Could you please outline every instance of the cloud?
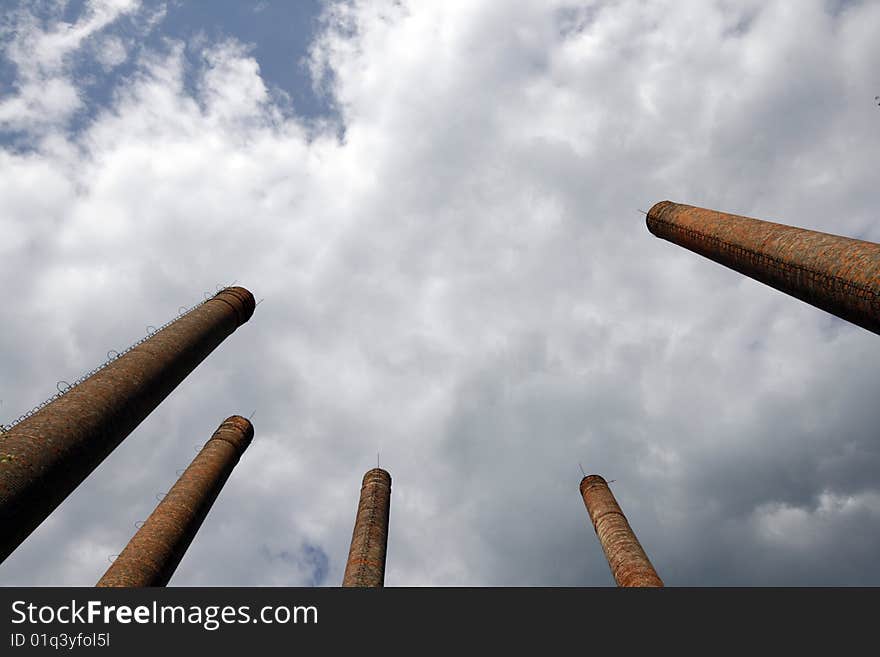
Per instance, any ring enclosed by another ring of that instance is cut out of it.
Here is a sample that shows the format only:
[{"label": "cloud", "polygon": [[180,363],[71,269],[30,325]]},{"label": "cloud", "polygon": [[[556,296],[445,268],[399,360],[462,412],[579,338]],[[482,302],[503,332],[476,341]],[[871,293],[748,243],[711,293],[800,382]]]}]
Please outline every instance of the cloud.
[{"label": "cloud", "polygon": [[[1,153],[0,275],[19,281],[16,303],[0,336],[2,408],[27,408],[53,392],[54,382],[90,368],[220,283],[236,279],[264,300],[255,314],[172,394],[0,569],[2,583],[92,584],[187,462],[225,416],[255,411],[256,440],[239,463],[171,583],[175,584],[303,585],[341,582],[362,474],[380,456],[393,478],[387,584],[606,585],[612,581],[577,491],[579,464],[606,477],[662,577],[670,584],[862,584],[880,581],[870,546],[877,546],[878,386],[876,337],[647,234],[639,209],[665,198],[879,241],[872,160],[879,144],[873,86],[878,6],[863,3],[831,12],[822,2],[786,3],[559,2],[344,3],[329,6],[308,55],[316,82],[332,100],[340,121],[304,122],[277,105],[251,50],[230,35],[148,49],[122,41],[137,67],[77,132],[34,141],[33,151]],[[69,86],[67,105],[3,104],[5,127],[63,125],[84,90],[62,72],[64,58],[132,5],[93,5],[64,35],[51,38],[33,79],[19,68],[19,88],[56,79]],[[22,17],[16,35],[36,25]]]},{"label": "cloud", "polygon": [[107,71],[124,63],[128,56],[124,43],[119,37],[111,36],[103,40],[98,47],[96,57],[106,72]]},{"label": "cloud", "polygon": [[[81,90],[71,75],[72,57],[82,50],[83,45],[121,17],[139,10],[140,3],[135,0],[92,0],[86,4],[81,17],[74,24],[58,19],[57,12],[63,9],[64,3],[58,4],[50,14],[48,25],[42,25],[35,15],[22,8],[10,13],[4,32],[4,57],[18,69],[14,92],[0,100],[0,129],[11,130],[38,131],[63,123],[82,107]],[[106,67],[116,65],[124,60],[124,47],[119,39],[107,38],[97,52],[98,60]]]}]

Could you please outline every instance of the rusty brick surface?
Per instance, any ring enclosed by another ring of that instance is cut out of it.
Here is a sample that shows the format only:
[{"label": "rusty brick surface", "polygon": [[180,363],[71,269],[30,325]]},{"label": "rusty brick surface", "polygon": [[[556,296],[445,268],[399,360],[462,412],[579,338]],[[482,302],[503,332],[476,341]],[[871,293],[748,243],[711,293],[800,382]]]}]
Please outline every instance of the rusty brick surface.
[{"label": "rusty brick surface", "polygon": [[205,357],[252,315],[255,307],[253,295],[243,287],[225,288],[206,302],[163,329],[62,396],[0,436],[0,542],[0,563],[4,560]]},{"label": "rusty brick surface", "polygon": [[255,434],[250,420],[236,415],[228,418],[223,422],[99,581],[97,587],[138,587],[165,586],[173,574],[227,479]]},{"label": "rusty brick surface", "polygon": [[589,515],[616,582],[621,587],[663,587],[663,582],[657,574],[603,477],[596,475],[591,475],[583,478],[580,484],[580,492]]},{"label": "rusty brick surface", "polygon": [[661,200],[652,207],[646,219],[648,229],[653,234],[699,254],[875,333],[880,333],[880,244],[790,226]]},{"label": "rusty brick surface", "polygon": [[390,502],[391,478],[389,473],[379,468],[373,468],[366,473],[363,480],[351,545],[342,585],[344,587],[382,587],[384,583]]}]

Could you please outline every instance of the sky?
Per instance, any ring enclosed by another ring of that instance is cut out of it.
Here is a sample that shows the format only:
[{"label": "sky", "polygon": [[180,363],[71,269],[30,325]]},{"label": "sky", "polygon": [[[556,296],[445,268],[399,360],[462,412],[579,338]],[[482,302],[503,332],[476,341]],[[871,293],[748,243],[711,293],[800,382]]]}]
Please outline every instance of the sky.
[{"label": "sky", "polygon": [[879,2],[751,0],[344,2],[93,0],[0,1],[0,272],[6,288],[0,346],[0,422],[7,423],[146,333],[227,283],[243,285],[261,301],[252,319],[224,341],[0,567],[0,585],[93,585],[220,422],[230,414],[252,415],[256,433],[170,582],[178,586],[337,586],[342,580],[363,473],[380,461],[393,477],[386,577],[387,586],[610,586],[614,583],[579,495],[580,469],[605,476],[660,576],[671,586],[880,585],[880,343],[877,336],[651,235],[640,212],[664,199],[880,242],[876,154],[880,151]]}]

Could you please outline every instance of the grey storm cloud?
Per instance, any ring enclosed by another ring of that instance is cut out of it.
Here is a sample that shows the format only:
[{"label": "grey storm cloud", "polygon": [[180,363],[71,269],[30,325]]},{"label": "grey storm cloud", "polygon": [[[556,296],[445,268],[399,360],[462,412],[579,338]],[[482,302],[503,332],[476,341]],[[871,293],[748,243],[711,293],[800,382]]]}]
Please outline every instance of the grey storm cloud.
[{"label": "grey storm cloud", "polygon": [[[362,475],[379,457],[393,479],[386,585],[611,585],[613,581],[578,494],[579,466],[606,477],[662,578],[671,585],[880,584],[880,440],[880,348],[877,337],[648,234],[639,210],[668,199],[880,242],[875,158],[880,146],[880,113],[877,109],[880,5],[872,3],[754,1],[335,3],[325,5],[304,61],[333,114],[299,118],[296,91],[282,94],[263,78],[253,47],[230,34],[160,39],[167,18],[158,4],[102,0],[63,20],[36,20],[24,4],[2,28],[4,66],[14,81],[0,96],[0,273],[7,292],[0,343],[0,419],[7,422],[54,392],[56,380],[75,378],[220,285],[237,281],[263,300],[253,317],[213,353],[0,567],[4,585],[92,585],[168,488],[225,416],[254,413],[255,437],[171,581],[175,585],[336,585],[341,582]],[[129,66],[103,105],[88,105],[88,69],[99,78],[115,66]]]}]

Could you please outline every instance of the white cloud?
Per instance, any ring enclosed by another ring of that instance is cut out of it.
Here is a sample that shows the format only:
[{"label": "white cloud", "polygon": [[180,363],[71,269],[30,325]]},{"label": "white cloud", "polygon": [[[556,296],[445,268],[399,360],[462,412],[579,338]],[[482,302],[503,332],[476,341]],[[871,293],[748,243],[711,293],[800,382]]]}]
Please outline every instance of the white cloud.
[{"label": "white cloud", "polygon": [[819,542],[833,548],[835,542],[852,533],[847,525],[868,522],[875,523],[880,515],[880,494],[874,491],[853,495],[842,495],[827,491],[820,494],[814,508],[782,503],[767,503],[756,508],[752,515],[755,530],[761,540],[771,544],[795,551],[809,551]]},{"label": "white cloud", "polygon": [[207,106],[207,113],[223,120],[229,120],[253,118],[260,119],[265,114],[264,106],[268,98],[267,90],[259,74],[259,66],[254,58],[248,56],[247,51],[239,44],[230,40],[204,52],[208,69],[204,72],[201,94]]},{"label": "white cloud", "polygon": [[121,38],[114,36],[103,39],[97,47],[97,51],[96,56],[105,71],[109,70],[118,66],[126,61],[128,54],[124,44]]},{"label": "white cloud", "polygon": [[[18,69],[17,92],[0,101],[0,129],[27,130],[41,130],[61,124],[82,106],[79,89],[70,72],[71,58],[90,39],[123,16],[137,11],[140,7],[139,0],[92,0],[86,4],[82,18],[72,24],[53,19],[47,27],[43,27],[34,15],[22,9],[12,14],[9,39],[3,50],[5,57]],[[98,53],[99,61],[105,66],[119,64],[124,58],[124,49],[119,38],[107,38]]]},{"label": "white cloud", "polygon": [[[837,525],[802,519],[807,503],[828,489],[841,499],[873,499],[880,456],[875,439],[878,360],[875,337],[649,235],[637,210],[665,198],[880,240],[869,220],[877,201],[871,165],[879,140],[871,64],[879,53],[867,25],[880,25],[877,5],[854,6],[833,20],[818,2],[804,3],[795,19],[784,3],[623,3],[522,2],[352,3],[332,7],[309,60],[341,112],[343,140],[332,125],[307,126],[275,108],[252,52],[233,40],[207,41],[193,70],[180,43],[141,56],[139,71],[81,134],[0,158],[3,246],[0,275],[20,280],[19,302],[0,335],[2,408],[26,408],[51,393],[54,380],[85,369],[221,283],[236,279],[264,300],[254,317],[211,356],[0,569],[3,582],[92,584],[107,565],[100,551],[123,544],[192,453],[226,415],[256,410],[257,439],[237,468],[172,583],[178,584],[309,584],[328,555],[326,584],[340,582],[362,475],[379,451],[394,480],[388,584],[610,584],[609,574],[577,493],[577,463],[617,481],[614,491],[664,579],[673,584],[810,582],[815,574],[785,567],[785,554],[802,547],[776,540],[774,570],[757,563],[781,523],[804,541]],[[823,563],[830,582],[880,581],[872,556],[854,551],[852,564]],[[7,126],[61,121],[72,109],[4,104]],[[61,541],[78,545],[76,562],[45,559]],[[880,541],[876,513],[858,527],[865,546]],[[76,34],[95,34],[101,23],[94,8]],[[44,52],[60,52],[75,40],[64,32]]]}]

